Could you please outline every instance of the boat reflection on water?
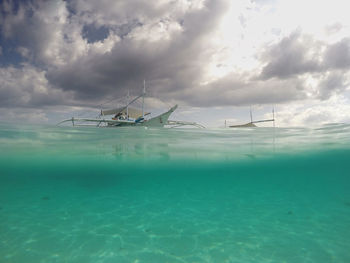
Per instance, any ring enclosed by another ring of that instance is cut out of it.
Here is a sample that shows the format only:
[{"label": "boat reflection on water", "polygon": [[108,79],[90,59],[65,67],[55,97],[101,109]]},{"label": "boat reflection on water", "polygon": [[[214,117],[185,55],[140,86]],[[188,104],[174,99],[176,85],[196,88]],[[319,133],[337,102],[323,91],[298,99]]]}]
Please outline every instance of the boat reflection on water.
[{"label": "boat reflection on water", "polygon": [[114,155],[118,161],[127,161],[131,159],[136,160],[134,159],[141,160],[163,160],[165,161],[170,160],[170,146],[166,143],[155,143],[137,142],[133,144],[129,143],[117,143],[114,147],[115,150]]}]

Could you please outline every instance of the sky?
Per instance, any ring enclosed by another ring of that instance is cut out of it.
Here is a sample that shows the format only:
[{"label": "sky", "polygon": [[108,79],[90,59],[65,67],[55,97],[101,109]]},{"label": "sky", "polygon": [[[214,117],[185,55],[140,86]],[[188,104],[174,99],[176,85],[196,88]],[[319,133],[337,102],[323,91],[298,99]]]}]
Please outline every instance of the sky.
[{"label": "sky", "polygon": [[271,111],[274,106],[276,113],[276,125],[284,127],[350,122],[350,18],[347,0],[296,0],[292,1],[272,0],[103,0],[42,1],[38,0],[0,0],[0,121],[19,121],[33,123],[54,123],[61,119],[87,114],[98,114],[101,107],[114,107],[114,98],[124,98],[128,92],[133,96],[140,95],[144,79],[147,87],[146,109],[165,110],[176,104],[180,106],[171,119],[195,121],[211,127],[223,126],[225,119],[230,125],[249,121],[249,108],[252,107],[254,119],[271,118]]}]

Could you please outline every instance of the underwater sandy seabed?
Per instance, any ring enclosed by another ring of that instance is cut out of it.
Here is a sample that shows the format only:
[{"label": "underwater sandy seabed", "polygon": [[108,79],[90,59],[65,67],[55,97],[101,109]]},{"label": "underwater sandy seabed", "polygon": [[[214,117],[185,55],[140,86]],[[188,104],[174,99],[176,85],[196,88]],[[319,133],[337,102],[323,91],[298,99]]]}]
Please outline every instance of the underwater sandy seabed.
[{"label": "underwater sandy seabed", "polygon": [[[214,144],[215,132],[201,133],[201,139],[193,139],[195,131],[186,131],[176,139],[176,144],[164,146],[164,131],[152,131],[150,136],[161,136],[161,143],[145,139],[137,144],[130,142],[130,129],[118,135],[118,142],[108,151],[111,139],[106,140],[95,133],[75,136],[68,129],[48,131],[44,138],[30,130],[23,133],[0,131],[1,150],[0,159],[0,262],[227,262],[350,262],[350,181],[349,174],[350,148],[337,146],[327,147],[323,140],[320,147],[310,146],[308,150],[287,154],[278,151],[287,148],[288,143],[276,144],[273,152],[264,146],[240,145],[235,141],[238,151],[231,152]],[[226,135],[226,130],[224,136],[217,132],[222,145],[238,138]],[[93,136],[95,148],[87,147],[85,143],[88,136]],[[77,142],[70,149],[63,139]],[[212,142],[202,149],[202,141]],[[181,149],[188,152],[181,158]],[[246,142],[247,138],[243,136],[240,140]],[[209,158],[212,150],[214,158]],[[260,139],[267,137],[265,132]],[[170,136],[177,136],[172,131]],[[189,148],[195,152],[188,153]]]}]

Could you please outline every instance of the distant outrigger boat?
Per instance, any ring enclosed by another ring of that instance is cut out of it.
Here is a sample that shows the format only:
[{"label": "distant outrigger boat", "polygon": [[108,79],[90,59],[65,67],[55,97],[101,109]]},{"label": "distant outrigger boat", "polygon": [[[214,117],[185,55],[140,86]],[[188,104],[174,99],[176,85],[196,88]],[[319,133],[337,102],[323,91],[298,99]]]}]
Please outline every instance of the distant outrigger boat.
[{"label": "distant outrigger boat", "polygon": [[[247,123],[243,124],[235,125],[230,125],[229,128],[243,128],[258,127],[254,124],[256,123],[271,122],[273,122],[273,126],[275,127],[275,122],[274,111],[274,107],[272,110],[273,117],[272,119],[268,119],[262,120],[253,121],[252,112],[251,107],[250,110],[250,117],[251,121]],[[226,119],[225,121],[225,128],[226,126]]]},{"label": "distant outrigger boat", "polygon": [[[144,98],[146,93],[145,88],[145,82],[142,94],[138,96],[129,102],[127,102],[126,106],[108,110],[102,110],[98,118],[78,118],[72,117],[71,119],[67,119],[60,122],[57,124],[59,125],[66,122],[72,122],[72,126],[85,126],[108,127],[117,127],[134,126],[157,127],[163,127],[166,125],[171,127],[190,126],[200,127],[203,128],[201,125],[194,122],[176,121],[172,121],[168,120],[171,114],[177,109],[178,105],[171,107],[168,111],[161,114],[155,117],[147,119],[146,116],[150,115],[150,113],[144,111]],[[142,110],[132,107],[130,105],[140,99],[142,99]],[[92,124],[85,124],[90,123]]]}]

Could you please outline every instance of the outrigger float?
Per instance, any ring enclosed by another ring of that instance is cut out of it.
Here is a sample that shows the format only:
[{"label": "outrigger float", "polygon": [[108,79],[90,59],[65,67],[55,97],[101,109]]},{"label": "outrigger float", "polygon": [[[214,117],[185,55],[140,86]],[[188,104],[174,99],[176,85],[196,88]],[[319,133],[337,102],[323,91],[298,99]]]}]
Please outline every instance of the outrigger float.
[{"label": "outrigger float", "polygon": [[[253,121],[252,112],[251,106],[250,108],[250,122],[243,124],[233,125],[227,126],[230,128],[245,128],[258,127],[254,124],[258,123],[269,122],[273,122],[273,127],[275,127],[275,116],[274,107],[272,110],[272,119],[268,119]],[[225,122],[225,128],[227,127],[226,124],[226,119]]]},{"label": "outrigger float", "polygon": [[[172,128],[177,127],[188,126],[192,126],[200,128],[204,128],[205,127],[195,122],[177,121],[169,120],[170,115],[177,109],[178,105],[171,107],[168,111],[161,114],[155,117],[151,118],[147,118],[150,114],[150,112],[144,112],[144,98],[146,94],[145,87],[145,82],[142,94],[138,96],[129,102],[125,106],[113,109],[106,110],[102,110],[97,118],[78,118],[72,117],[71,119],[67,119],[60,122],[57,125],[68,122],[71,122],[73,126],[84,126],[107,127],[117,127],[134,126],[157,127],[162,127],[166,126]],[[140,110],[136,108],[130,106],[130,105],[140,99],[142,99],[142,109]]]}]

